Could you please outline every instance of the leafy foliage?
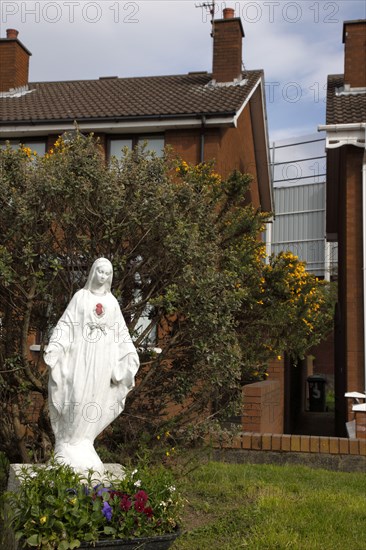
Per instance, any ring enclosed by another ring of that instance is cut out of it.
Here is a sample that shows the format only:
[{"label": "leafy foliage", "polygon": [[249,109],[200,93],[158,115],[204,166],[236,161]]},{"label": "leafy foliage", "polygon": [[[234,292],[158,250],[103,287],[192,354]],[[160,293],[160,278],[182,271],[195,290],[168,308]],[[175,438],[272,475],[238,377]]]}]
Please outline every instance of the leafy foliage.
[{"label": "leafy foliage", "polygon": [[[105,434],[123,447],[134,434],[146,431],[153,436],[173,424],[175,437],[197,437],[206,420],[213,418],[211,404],[215,403],[214,417],[232,414],[240,399],[242,384],[263,378],[268,360],[285,350],[293,356],[301,356],[330,330],[332,319],[332,297],[328,286],[306,273],[303,264],[289,254],[279,255],[266,264],[264,246],[259,237],[268,216],[247,203],[247,193],[252,181],[251,175],[235,173],[223,181],[210,164],[191,166],[167,153],[162,160],[140,148],[126,154],[120,162],[113,158],[107,165],[92,136],[85,138],[77,132],[74,140],[59,139],[46,157],[38,158],[29,148],[0,150],[0,308],[2,319],[0,343],[2,402],[0,433],[7,451],[27,460],[40,460],[49,454],[52,438],[47,410],[47,374],[41,359],[42,353],[29,354],[29,335],[35,333],[41,338],[41,348],[74,292],[84,284],[87,270],[97,257],[106,256],[112,261],[114,269],[113,291],[120,302],[125,319],[140,351],[141,365],[137,386],[128,399],[125,412]],[[148,345],[154,338],[155,331],[160,352]]]},{"label": "leafy foliage", "polygon": [[11,526],[17,539],[31,547],[47,550],[55,549],[64,550],[78,548],[82,542],[92,542],[105,539],[129,539],[167,534],[177,531],[182,500],[176,488],[171,471],[163,467],[153,467],[144,464],[133,470],[126,469],[122,478],[109,477],[101,482],[95,479],[91,471],[86,478],[74,472],[71,467],[52,462],[46,466],[24,467],[19,477],[21,482],[18,491],[5,493],[5,501]]}]

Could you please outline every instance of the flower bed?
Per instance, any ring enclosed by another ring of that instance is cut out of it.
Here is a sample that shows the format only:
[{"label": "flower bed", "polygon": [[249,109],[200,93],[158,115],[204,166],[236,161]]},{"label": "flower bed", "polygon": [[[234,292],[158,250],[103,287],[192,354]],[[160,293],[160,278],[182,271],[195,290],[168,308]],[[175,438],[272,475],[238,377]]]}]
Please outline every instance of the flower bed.
[{"label": "flower bed", "polygon": [[124,478],[108,477],[102,482],[96,480],[92,472],[86,477],[79,475],[68,466],[52,463],[48,466],[42,468],[35,466],[30,469],[24,469],[20,477],[21,483],[18,491],[6,493],[6,501],[9,512],[12,529],[24,548],[38,548],[42,550],[67,550],[96,544],[96,548],[135,548],[130,543],[136,544],[136,539],[155,539],[140,541],[140,548],[162,550],[168,547],[177,535],[181,505],[181,499],[176,489],[171,472],[162,466],[153,468],[145,466],[131,470],[126,469]]}]

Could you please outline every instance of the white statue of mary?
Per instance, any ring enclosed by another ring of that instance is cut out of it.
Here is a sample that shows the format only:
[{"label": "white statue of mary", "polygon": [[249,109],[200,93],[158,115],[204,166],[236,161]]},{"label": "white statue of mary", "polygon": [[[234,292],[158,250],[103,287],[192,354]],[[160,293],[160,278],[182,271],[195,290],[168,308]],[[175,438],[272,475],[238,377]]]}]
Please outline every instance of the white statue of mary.
[{"label": "white statue of mary", "polygon": [[50,367],[49,386],[49,402],[51,422],[55,437],[55,457],[61,462],[71,465],[76,471],[83,472],[92,469],[102,474],[105,468],[94,448],[94,440],[124,409],[126,396],[135,384],[135,376],[139,366],[139,359],[117,301],[111,292],[113,269],[110,261],[100,257],[92,266],[85,286],[74,295],[54,330],[44,356],[46,364]]}]

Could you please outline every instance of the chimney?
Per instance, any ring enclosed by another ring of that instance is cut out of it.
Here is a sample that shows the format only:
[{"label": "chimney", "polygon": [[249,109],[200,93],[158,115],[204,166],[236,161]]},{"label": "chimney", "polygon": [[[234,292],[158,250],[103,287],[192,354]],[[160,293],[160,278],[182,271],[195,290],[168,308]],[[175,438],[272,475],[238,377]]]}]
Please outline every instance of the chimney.
[{"label": "chimney", "polygon": [[19,32],[15,29],[7,29],[6,31],[7,37],[5,38],[10,39],[17,39]]},{"label": "chimney", "polygon": [[355,20],[353,21],[345,21],[343,25],[343,43],[345,44],[344,65],[344,85],[350,85],[351,88],[366,88],[366,20]]},{"label": "chimney", "polygon": [[233,8],[225,8],[223,11],[223,19],[215,20],[213,24],[213,79],[217,82],[232,82],[237,79],[241,79],[242,75],[242,40],[244,36],[244,32],[240,18],[235,18],[235,13]]},{"label": "chimney", "polygon": [[31,55],[27,48],[18,40],[18,31],[14,29],[7,29],[6,34],[7,34],[6,38],[0,38],[0,92],[6,92],[14,88],[20,88],[28,85],[29,69],[29,59]]}]

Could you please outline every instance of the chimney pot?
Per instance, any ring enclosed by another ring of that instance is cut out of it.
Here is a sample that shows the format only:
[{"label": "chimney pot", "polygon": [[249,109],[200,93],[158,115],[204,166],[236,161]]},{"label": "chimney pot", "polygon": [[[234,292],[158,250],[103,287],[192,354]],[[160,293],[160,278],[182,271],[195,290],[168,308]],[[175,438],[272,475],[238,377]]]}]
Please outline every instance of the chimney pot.
[{"label": "chimney pot", "polygon": [[15,29],[7,29],[6,31],[7,39],[17,39],[19,32]]},{"label": "chimney pot", "polygon": [[223,11],[223,18],[226,19],[230,19],[234,18],[235,14],[235,12],[233,8],[225,8]]}]

